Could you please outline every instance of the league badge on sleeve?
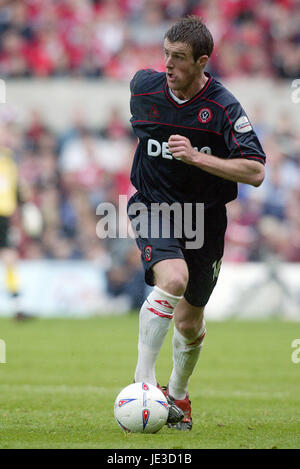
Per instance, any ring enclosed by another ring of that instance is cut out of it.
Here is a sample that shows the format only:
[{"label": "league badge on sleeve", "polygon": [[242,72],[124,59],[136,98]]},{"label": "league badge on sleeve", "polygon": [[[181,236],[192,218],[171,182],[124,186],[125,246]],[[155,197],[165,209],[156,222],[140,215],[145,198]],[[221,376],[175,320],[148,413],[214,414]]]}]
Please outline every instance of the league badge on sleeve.
[{"label": "league badge on sleeve", "polygon": [[252,127],[247,117],[247,116],[244,115],[237,119],[237,120],[234,125],[234,130],[239,133],[244,133],[248,132],[252,130]]}]

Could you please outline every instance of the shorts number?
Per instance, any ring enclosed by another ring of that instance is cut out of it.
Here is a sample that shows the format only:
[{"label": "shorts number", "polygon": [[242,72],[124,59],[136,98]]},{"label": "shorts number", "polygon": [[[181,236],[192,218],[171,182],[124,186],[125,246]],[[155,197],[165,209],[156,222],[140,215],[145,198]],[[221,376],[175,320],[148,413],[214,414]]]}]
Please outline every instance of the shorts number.
[{"label": "shorts number", "polygon": [[212,263],[213,273],[213,280],[217,279],[219,274],[222,262],[222,259],[218,260],[220,261],[214,261],[213,265]]}]

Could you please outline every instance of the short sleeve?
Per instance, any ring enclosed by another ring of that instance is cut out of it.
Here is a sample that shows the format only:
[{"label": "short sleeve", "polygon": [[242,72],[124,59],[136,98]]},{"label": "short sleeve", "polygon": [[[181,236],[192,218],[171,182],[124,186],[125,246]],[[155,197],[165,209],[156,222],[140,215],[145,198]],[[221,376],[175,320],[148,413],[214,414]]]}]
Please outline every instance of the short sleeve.
[{"label": "short sleeve", "polygon": [[249,119],[241,105],[237,101],[236,103],[231,104],[224,109],[225,113],[224,120],[223,134],[229,153],[228,158],[243,158],[253,160],[265,164],[266,157],[259,140],[249,120]]},{"label": "short sleeve", "polygon": [[130,82],[130,90],[132,95],[135,95],[142,92],[145,84],[148,80],[149,76],[154,75],[152,74],[157,73],[155,70],[151,69],[142,69],[137,71]]}]

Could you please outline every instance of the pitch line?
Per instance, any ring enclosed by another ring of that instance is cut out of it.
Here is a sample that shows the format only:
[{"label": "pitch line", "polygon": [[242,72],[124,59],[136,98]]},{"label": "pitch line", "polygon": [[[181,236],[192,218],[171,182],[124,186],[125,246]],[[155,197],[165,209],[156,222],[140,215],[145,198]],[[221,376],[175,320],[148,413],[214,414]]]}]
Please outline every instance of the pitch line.
[{"label": "pitch line", "polygon": [[[57,393],[80,394],[84,393],[93,394],[106,394],[113,395],[118,393],[122,386],[107,387],[101,386],[101,387],[86,385],[88,386],[68,385],[58,385],[12,384],[0,384],[0,394],[4,392],[15,392],[32,393],[36,394],[43,393],[53,394]],[[286,391],[269,392],[267,391],[245,391],[239,390],[229,391],[210,389],[200,389],[200,398],[210,397],[221,398],[229,398],[236,397],[234,398],[258,399],[256,398],[265,399],[280,399],[294,397],[293,393]]]}]

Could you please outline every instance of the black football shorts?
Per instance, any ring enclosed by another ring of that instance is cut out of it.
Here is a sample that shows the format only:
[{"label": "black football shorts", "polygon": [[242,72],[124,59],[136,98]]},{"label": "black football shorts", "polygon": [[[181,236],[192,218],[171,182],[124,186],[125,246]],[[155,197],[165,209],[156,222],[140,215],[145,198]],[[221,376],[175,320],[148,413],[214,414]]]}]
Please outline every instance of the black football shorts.
[{"label": "black football shorts", "polygon": [[[137,245],[141,253],[141,258],[145,273],[145,280],[148,285],[152,286],[155,284],[152,266],[156,263],[162,260],[178,258],[184,259],[187,263],[189,274],[189,281],[184,296],[189,303],[194,306],[205,306],[209,299],[217,281],[223,255],[224,247],[224,238],[227,225],[226,207],[219,205],[205,210],[204,221],[204,242],[201,248],[195,249],[186,249],[186,242],[191,240],[184,237],[178,238],[174,236],[174,227],[171,226],[170,235],[168,238],[162,237],[152,237],[143,233],[136,238]],[[150,225],[151,211],[150,203],[138,192],[131,197],[128,203],[128,210],[135,203],[143,203],[147,208],[143,216],[148,217],[149,227]],[[140,212],[129,216],[131,224],[140,228],[136,222],[137,218],[142,219]],[[152,210],[152,222],[156,220],[157,225],[161,228],[162,218],[161,212],[154,215]]]}]

